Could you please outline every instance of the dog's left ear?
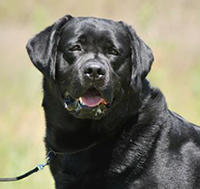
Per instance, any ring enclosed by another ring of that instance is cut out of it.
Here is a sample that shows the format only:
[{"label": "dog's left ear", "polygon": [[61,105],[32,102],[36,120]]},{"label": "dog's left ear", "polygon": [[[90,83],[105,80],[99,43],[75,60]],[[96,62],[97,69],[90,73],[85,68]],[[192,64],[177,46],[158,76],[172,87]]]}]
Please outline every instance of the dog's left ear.
[{"label": "dog's left ear", "polygon": [[142,86],[142,83],[145,78],[149,72],[151,68],[151,66],[154,60],[154,58],[153,54],[151,50],[144,42],[136,33],[135,30],[131,29],[133,28],[122,22],[123,26],[126,28],[130,42],[131,54],[132,72],[131,77],[131,81],[130,86],[135,90],[140,90]]},{"label": "dog's left ear", "polygon": [[60,35],[60,32],[62,28],[68,20],[72,18],[72,17],[68,15],[60,19],[52,25],[48,27],[31,39],[29,41],[26,46],[28,54],[29,54],[31,60],[36,67],[37,68],[43,73],[43,75],[51,79],[55,79],[55,69],[56,59],[57,47]]}]

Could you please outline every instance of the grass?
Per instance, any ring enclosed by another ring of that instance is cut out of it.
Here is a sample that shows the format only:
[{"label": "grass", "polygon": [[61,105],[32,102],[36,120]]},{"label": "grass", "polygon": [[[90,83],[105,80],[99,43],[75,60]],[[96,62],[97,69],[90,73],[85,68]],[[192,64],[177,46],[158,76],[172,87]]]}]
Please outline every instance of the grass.
[{"label": "grass", "polygon": [[[1,101],[0,131],[1,141],[0,146],[1,164],[3,168],[0,171],[0,177],[16,176],[25,172],[31,169],[35,166],[45,161],[45,151],[43,142],[44,130],[44,121],[42,109],[40,105],[41,103],[42,95],[40,83],[41,76],[36,72],[29,68],[29,66],[23,66],[15,72],[14,65],[12,71],[8,72],[5,70],[1,70],[0,74],[4,79],[0,81],[1,91],[3,91],[0,96]],[[11,183],[0,183],[0,189],[32,188],[53,188],[53,181],[47,168],[44,172],[38,173],[23,181]],[[33,78],[35,78],[35,83],[33,83]],[[17,75],[17,77],[12,77]]]}]

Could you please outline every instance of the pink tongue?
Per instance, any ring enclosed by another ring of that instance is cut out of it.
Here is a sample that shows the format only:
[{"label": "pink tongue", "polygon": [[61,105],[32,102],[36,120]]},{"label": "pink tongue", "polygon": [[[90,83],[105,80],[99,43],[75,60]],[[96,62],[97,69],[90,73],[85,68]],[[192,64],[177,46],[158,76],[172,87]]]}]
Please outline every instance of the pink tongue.
[{"label": "pink tongue", "polygon": [[98,105],[105,100],[99,96],[95,96],[88,94],[82,97],[81,98],[82,102],[87,106],[90,107],[94,107]]}]

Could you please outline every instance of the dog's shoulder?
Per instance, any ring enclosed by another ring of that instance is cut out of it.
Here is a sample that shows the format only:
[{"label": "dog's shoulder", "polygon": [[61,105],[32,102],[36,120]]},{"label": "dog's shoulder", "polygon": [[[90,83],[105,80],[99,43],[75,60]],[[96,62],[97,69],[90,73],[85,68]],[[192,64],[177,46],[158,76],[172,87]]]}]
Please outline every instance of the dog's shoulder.
[{"label": "dog's shoulder", "polygon": [[200,147],[200,128],[196,125],[193,124],[189,122],[185,119],[179,115],[171,111],[169,111],[171,117],[170,138],[172,146],[177,147],[177,146],[181,146],[189,142],[189,143],[191,142]]}]

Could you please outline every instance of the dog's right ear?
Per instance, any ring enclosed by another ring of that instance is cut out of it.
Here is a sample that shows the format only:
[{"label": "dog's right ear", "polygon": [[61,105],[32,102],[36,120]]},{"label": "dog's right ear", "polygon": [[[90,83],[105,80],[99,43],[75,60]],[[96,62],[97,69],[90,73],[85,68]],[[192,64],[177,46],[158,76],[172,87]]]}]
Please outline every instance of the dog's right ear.
[{"label": "dog's right ear", "polygon": [[31,39],[28,42],[26,46],[29,56],[34,65],[43,73],[43,75],[52,79],[55,79],[55,67],[56,61],[57,47],[59,40],[60,36],[60,32],[62,28],[72,17],[68,15],[67,15],[56,22],[52,25],[48,27]]}]

